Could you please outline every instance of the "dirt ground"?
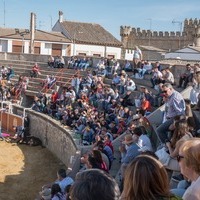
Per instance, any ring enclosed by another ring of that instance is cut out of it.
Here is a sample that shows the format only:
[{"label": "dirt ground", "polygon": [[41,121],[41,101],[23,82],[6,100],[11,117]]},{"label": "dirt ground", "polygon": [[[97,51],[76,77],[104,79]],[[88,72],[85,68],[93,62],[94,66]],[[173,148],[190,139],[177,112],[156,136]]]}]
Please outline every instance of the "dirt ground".
[{"label": "dirt ground", "polygon": [[65,166],[47,149],[40,146],[35,147],[31,147],[26,145],[20,145],[8,143],[4,141],[0,141],[0,200],[34,200],[43,185],[49,183],[53,182],[56,178],[56,171],[60,168],[65,168]]}]

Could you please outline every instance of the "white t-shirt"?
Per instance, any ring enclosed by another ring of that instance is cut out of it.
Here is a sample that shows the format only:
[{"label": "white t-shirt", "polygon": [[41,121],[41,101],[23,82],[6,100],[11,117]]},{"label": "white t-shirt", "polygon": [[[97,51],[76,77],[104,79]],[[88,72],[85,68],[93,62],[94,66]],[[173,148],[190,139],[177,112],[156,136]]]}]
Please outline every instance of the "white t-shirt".
[{"label": "white t-shirt", "polygon": [[187,189],[184,194],[182,198],[184,199],[182,200],[200,200],[200,175],[197,180],[192,182],[192,183]]},{"label": "white t-shirt", "polygon": [[142,134],[139,138],[138,140],[138,144],[140,147],[142,151],[148,150],[151,151],[153,150],[152,145],[150,139],[147,135]]}]

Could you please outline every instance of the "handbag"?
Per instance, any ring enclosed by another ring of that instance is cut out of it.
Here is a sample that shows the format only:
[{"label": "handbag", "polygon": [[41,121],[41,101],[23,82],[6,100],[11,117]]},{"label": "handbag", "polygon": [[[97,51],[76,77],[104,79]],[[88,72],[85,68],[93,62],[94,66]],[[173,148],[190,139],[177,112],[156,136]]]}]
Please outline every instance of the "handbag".
[{"label": "handbag", "polygon": [[167,147],[162,147],[162,148],[156,151],[155,153],[158,157],[160,162],[165,166],[167,166],[170,160],[170,155],[167,153],[166,148]]}]

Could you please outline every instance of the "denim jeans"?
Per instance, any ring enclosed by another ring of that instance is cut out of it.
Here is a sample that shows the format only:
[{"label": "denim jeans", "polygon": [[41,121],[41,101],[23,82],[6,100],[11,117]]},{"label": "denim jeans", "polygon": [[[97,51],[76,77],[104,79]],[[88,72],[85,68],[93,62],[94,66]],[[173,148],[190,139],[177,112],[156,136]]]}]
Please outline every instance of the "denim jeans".
[{"label": "denim jeans", "polygon": [[159,138],[162,143],[165,143],[165,140],[168,139],[169,139],[168,136],[169,127],[173,122],[173,118],[171,119],[169,119],[160,125],[156,130],[157,133]]}]

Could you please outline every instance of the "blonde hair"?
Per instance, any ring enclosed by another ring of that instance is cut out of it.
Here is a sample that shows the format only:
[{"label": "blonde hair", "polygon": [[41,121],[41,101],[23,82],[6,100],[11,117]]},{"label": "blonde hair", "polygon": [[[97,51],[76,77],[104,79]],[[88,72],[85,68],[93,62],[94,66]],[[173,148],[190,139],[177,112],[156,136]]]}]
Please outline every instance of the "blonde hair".
[{"label": "blonde hair", "polygon": [[188,167],[192,168],[196,173],[200,175],[200,138],[192,138],[184,142],[181,146],[179,150],[179,152],[182,152],[184,156],[185,165]]},{"label": "blonde hair", "polygon": [[162,164],[156,159],[151,156],[146,155],[143,155],[136,157],[128,166],[125,172],[124,185],[124,187],[121,198],[123,200],[144,200],[148,199],[151,200],[155,200],[159,198],[160,197],[170,197],[171,195],[169,191],[169,185],[168,176],[166,170]]}]

